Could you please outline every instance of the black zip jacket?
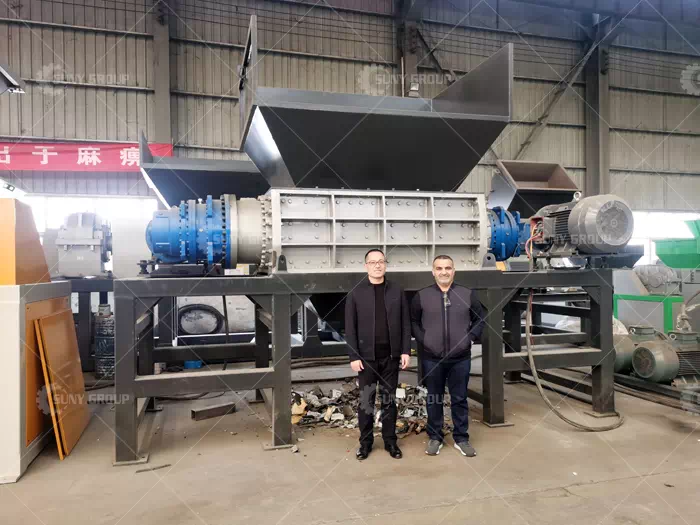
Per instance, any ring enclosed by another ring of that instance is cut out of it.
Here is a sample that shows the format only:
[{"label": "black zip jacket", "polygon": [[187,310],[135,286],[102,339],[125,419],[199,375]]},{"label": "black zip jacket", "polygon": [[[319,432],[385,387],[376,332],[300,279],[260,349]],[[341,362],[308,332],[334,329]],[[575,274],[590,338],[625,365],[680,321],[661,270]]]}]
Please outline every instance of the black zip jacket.
[{"label": "black zip jacket", "polygon": [[[350,361],[361,359],[369,361],[375,361],[375,299],[373,285],[366,276],[364,281],[346,296],[345,315],[345,335]],[[391,352],[392,357],[398,357],[402,354],[410,355],[411,335],[411,328],[409,306],[406,297],[402,288],[385,278],[385,304]]]},{"label": "black zip jacket", "polygon": [[411,304],[411,319],[413,336],[422,345],[427,356],[442,359],[463,359],[470,357],[472,341],[480,340],[484,325],[484,310],[473,290],[453,284],[445,295],[436,283],[417,292]]}]

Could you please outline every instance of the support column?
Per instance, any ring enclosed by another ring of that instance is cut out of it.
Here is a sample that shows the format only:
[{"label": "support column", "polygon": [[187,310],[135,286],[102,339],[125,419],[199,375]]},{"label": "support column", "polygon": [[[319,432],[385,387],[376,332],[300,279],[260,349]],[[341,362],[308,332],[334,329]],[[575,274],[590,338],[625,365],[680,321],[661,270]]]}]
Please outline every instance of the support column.
[{"label": "support column", "polygon": [[614,364],[615,360],[612,325],[613,292],[612,285],[612,272],[608,270],[601,270],[601,285],[599,289],[599,302],[596,297],[591,297],[590,307],[592,338],[592,346],[601,349],[602,357],[598,365],[592,367],[592,404],[593,412],[602,415],[609,415],[615,413],[614,384]]},{"label": "support column", "polygon": [[[509,339],[506,343],[506,352],[514,353],[521,351],[521,311],[517,305],[511,303],[505,306],[505,327],[510,332]],[[510,371],[505,373],[505,378],[506,382],[521,382],[521,371]]]},{"label": "support column", "polygon": [[[260,320],[259,316],[260,306],[256,305],[255,310],[255,368],[264,368],[269,366],[269,362],[270,352],[269,348],[270,342],[270,333],[268,327]],[[256,389],[256,394],[255,399],[260,402],[264,401],[263,394],[260,389]]]},{"label": "support column", "polygon": [[272,359],[275,377],[275,384],[273,391],[271,413],[272,421],[273,447],[282,447],[291,446],[292,442],[291,411],[290,399],[291,387],[291,337],[289,329],[289,323],[291,303],[291,298],[289,294],[274,295],[272,299],[272,316],[273,320],[272,337]]},{"label": "support column", "polygon": [[489,289],[481,292],[481,301],[487,312],[482,340],[483,394],[483,422],[488,426],[503,426],[508,424],[505,420],[505,408],[503,362],[503,304],[504,290]]},{"label": "support column", "polygon": [[81,361],[82,372],[94,372],[94,360],[91,356],[92,322],[91,299],[91,292],[78,292],[78,323],[77,334],[79,353]]},{"label": "support column", "polygon": [[134,299],[130,297],[120,297],[115,295],[115,393],[117,398],[115,405],[115,465],[141,461],[138,451],[138,425],[137,400],[134,395],[132,385],[136,375],[136,343],[134,305]]},{"label": "support column", "polygon": [[171,346],[173,341],[177,336],[177,298],[171,297],[163,297],[158,302],[158,346]]},{"label": "support column", "polygon": [[[403,31],[399,31],[400,38],[399,47],[403,62],[403,71],[404,79],[402,96],[408,96],[411,81],[417,81],[418,77],[418,57],[417,53],[419,48],[417,21],[406,19],[403,25]],[[422,90],[420,93],[423,96]]]},{"label": "support column", "polygon": [[[585,68],[586,128],[586,170],[584,191],[586,196],[609,193],[610,189],[610,166],[609,131],[610,113],[608,62],[610,38],[599,44],[592,54]],[[605,27],[600,28],[606,35],[610,30],[609,25],[605,23]]]},{"label": "support column", "polygon": [[151,324],[138,338],[137,351],[138,349],[137,366],[138,375],[142,376],[151,375],[154,373],[153,359],[154,337],[153,315],[152,310],[149,314],[151,317]]},{"label": "support column", "polygon": [[168,0],[161,0],[153,12],[153,67],[154,105],[153,119],[155,119],[154,130],[154,135],[147,138],[151,141],[161,143],[171,143],[170,79],[169,19],[171,14],[167,4]]},{"label": "support column", "polygon": [[322,343],[319,336],[318,318],[316,314],[305,306],[302,310],[302,328],[303,342],[302,353],[303,357],[322,357],[323,355]]}]

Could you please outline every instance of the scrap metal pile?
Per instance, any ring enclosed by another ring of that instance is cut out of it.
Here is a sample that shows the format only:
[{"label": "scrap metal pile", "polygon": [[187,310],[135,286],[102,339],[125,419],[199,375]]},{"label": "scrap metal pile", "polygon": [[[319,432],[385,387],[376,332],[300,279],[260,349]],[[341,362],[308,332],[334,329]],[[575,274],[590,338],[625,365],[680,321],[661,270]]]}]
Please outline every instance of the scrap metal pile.
[{"label": "scrap metal pile", "polygon": [[[292,424],[302,427],[324,427],[354,429],[358,427],[358,410],[362,396],[356,379],[349,379],[340,388],[323,391],[318,385],[307,392],[292,391]],[[396,431],[399,438],[407,437],[411,433],[419,434],[425,430],[427,423],[427,414],[426,407],[427,389],[420,386],[414,386],[403,383],[397,388],[396,395],[398,415],[396,425]],[[381,429],[382,418],[379,395],[376,396],[374,429]],[[445,432],[452,431],[448,423],[451,424],[449,395],[446,394],[444,399],[445,411]]]}]

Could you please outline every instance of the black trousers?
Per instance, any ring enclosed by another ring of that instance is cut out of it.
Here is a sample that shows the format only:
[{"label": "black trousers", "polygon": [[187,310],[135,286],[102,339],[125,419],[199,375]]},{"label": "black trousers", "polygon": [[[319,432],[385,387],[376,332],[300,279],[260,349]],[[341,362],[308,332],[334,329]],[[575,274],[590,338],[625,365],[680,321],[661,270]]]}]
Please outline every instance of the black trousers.
[{"label": "black trousers", "polygon": [[457,443],[469,440],[468,428],[469,424],[468,402],[467,391],[471,365],[470,358],[455,361],[447,360],[440,360],[424,357],[422,361],[424,377],[423,381],[428,391],[427,402],[428,427],[427,432],[430,439],[434,440],[443,441],[443,424],[444,420],[443,403],[444,392],[446,384],[450,393],[453,428],[453,439]]},{"label": "black trousers", "polygon": [[371,446],[373,442],[374,408],[375,407],[377,384],[379,387],[381,407],[382,436],[385,444],[396,444],[396,429],[397,409],[395,395],[397,387],[400,359],[390,357],[373,361],[363,361],[364,369],[358,373],[360,396],[358,412],[360,435],[360,445]]}]

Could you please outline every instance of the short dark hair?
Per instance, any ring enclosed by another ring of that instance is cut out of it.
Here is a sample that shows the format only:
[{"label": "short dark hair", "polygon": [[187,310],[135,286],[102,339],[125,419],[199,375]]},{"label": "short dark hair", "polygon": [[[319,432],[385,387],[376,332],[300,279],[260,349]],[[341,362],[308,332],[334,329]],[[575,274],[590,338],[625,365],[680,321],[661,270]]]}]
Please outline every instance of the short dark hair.
[{"label": "short dark hair", "polygon": [[386,259],[386,256],[382,250],[378,248],[374,248],[367,251],[364,257],[365,263],[368,255],[373,252],[377,252],[381,253],[384,258]]},{"label": "short dark hair", "polygon": [[450,260],[454,267],[454,262],[452,258],[448,255],[441,254],[434,257],[433,262],[433,266],[436,260],[443,259]]}]

